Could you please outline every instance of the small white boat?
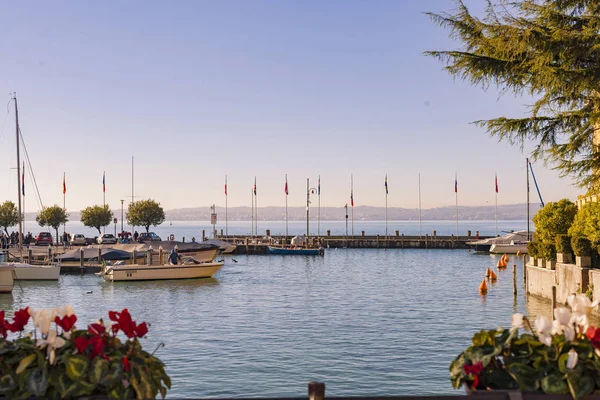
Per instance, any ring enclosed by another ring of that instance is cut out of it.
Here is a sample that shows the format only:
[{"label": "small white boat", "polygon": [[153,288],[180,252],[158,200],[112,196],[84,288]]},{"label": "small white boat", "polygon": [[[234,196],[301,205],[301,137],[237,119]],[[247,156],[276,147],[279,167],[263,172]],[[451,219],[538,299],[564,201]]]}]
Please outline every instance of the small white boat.
[{"label": "small white boat", "polygon": [[130,281],[153,280],[164,280],[185,279],[208,278],[212,277],[224,264],[223,262],[204,262],[202,263],[186,263],[175,265],[144,265],[140,264],[120,265],[107,266],[100,274],[106,281]]},{"label": "small white boat", "polygon": [[61,268],[59,264],[53,265],[33,265],[26,263],[6,263],[14,267],[14,280],[58,280],[59,278]]},{"label": "small white boat", "polygon": [[14,281],[14,267],[10,265],[0,265],[0,293],[11,293],[13,289]]},{"label": "small white boat", "polygon": [[527,246],[527,242],[518,242],[512,241],[507,244],[498,243],[491,246],[489,252],[493,254],[518,254],[516,253],[524,254],[528,254]]},{"label": "small white boat", "polygon": [[222,240],[214,239],[208,239],[201,243],[209,244],[213,244],[219,246],[219,250],[221,254],[230,254],[237,249],[237,246],[235,245]]}]

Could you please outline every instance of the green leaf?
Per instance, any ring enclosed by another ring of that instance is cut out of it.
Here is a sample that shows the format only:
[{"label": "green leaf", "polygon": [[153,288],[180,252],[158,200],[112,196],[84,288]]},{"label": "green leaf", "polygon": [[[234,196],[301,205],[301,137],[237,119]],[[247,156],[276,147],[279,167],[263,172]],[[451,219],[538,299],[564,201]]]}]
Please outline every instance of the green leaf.
[{"label": "green leaf", "polygon": [[64,359],[64,363],[66,367],[67,374],[71,379],[76,380],[80,379],[87,373],[89,360],[86,356],[82,355],[74,355]]},{"label": "green leaf", "polygon": [[157,389],[154,388],[152,383],[149,377],[143,368],[143,364],[138,367],[139,364],[135,364],[131,363],[133,364],[131,369],[132,371],[131,383],[136,393],[136,397],[146,399],[151,398],[155,398],[156,396]]},{"label": "green leaf", "polygon": [[48,376],[46,368],[40,368],[32,371],[28,374],[26,381],[26,388],[32,395],[41,397],[44,396],[46,391],[48,387]]},{"label": "green leaf", "polygon": [[20,374],[21,373],[35,360],[36,356],[36,354],[31,354],[26,357],[22,359],[18,366],[16,370],[16,374]]},{"label": "green leaf", "polygon": [[100,357],[95,357],[91,362],[89,367],[88,376],[91,383],[96,384],[100,383],[104,375],[108,372],[109,368],[109,362]]},{"label": "green leaf", "polygon": [[520,390],[528,392],[533,392],[538,390],[540,384],[538,380],[541,376],[540,372],[529,366],[524,364],[518,363],[513,363],[508,368],[508,372],[518,384]]},{"label": "green leaf", "polygon": [[543,391],[548,394],[557,394],[555,395],[564,394],[568,394],[569,391],[569,387],[564,374],[554,373],[556,374],[549,375],[545,377],[541,380],[541,387]]},{"label": "green leaf", "polygon": [[594,389],[595,385],[595,381],[591,376],[587,375],[582,375],[580,371],[572,370],[567,376],[567,380],[571,394],[576,399],[580,399],[583,397],[592,393]]},{"label": "green leaf", "polygon": [[115,383],[120,381],[121,377],[121,363],[117,364],[116,363],[111,366],[110,370],[105,373],[100,381],[100,384],[107,387]]},{"label": "green leaf", "polygon": [[5,394],[13,390],[17,387],[17,384],[15,380],[11,374],[10,373],[0,377],[0,393]]},{"label": "green leaf", "polygon": [[75,392],[76,392],[77,388],[74,382],[69,379],[65,374],[60,374],[58,380],[57,387],[59,391],[62,398],[72,397]]},{"label": "green leaf", "polygon": [[568,369],[566,365],[568,360],[568,353],[565,353],[561,355],[558,360],[558,367],[560,372],[564,374],[568,373],[571,370],[569,369]]}]

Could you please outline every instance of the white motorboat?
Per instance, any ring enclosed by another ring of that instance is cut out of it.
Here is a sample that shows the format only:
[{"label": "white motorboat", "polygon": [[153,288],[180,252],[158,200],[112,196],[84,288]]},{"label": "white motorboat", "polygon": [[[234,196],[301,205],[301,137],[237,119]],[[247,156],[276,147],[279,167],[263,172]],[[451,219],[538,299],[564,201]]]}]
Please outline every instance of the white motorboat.
[{"label": "white motorboat", "polygon": [[[491,248],[495,245],[509,245],[512,243],[525,243],[525,254],[527,251],[526,247],[527,237],[527,231],[518,231],[516,232],[511,232],[505,235],[497,237],[466,242],[467,246],[476,252],[491,252]],[[507,253],[507,251],[496,251],[499,253]],[[517,252],[518,249],[513,252],[518,253]]]},{"label": "white motorboat", "polygon": [[59,278],[61,268],[59,264],[51,265],[33,265],[26,263],[6,263],[14,267],[14,280],[58,280]]},{"label": "white motorboat", "polygon": [[512,241],[508,244],[502,243],[493,244],[490,248],[489,252],[493,254],[518,254],[516,253],[524,254],[528,254],[527,246],[527,242],[519,242]]},{"label": "white motorboat", "polygon": [[213,244],[219,246],[219,250],[221,254],[230,254],[234,252],[237,248],[237,246],[235,245],[222,240],[214,239],[208,239],[201,243],[209,244]]},{"label": "white motorboat", "polygon": [[127,281],[160,280],[190,279],[205,278],[210,278],[225,264],[222,262],[205,262],[201,263],[185,262],[183,264],[173,265],[168,264],[162,265],[155,265],[129,264],[108,266],[100,273],[106,281]]},{"label": "white motorboat", "polygon": [[14,267],[11,265],[0,265],[0,293],[11,293],[13,289],[14,281]]}]

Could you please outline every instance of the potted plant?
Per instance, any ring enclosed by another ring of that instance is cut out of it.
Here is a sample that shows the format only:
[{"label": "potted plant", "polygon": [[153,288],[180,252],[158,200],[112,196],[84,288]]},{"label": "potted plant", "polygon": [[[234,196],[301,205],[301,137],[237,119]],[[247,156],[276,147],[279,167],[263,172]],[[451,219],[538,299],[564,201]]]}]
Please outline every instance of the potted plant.
[{"label": "potted plant", "polygon": [[455,388],[465,387],[468,391],[508,390],[559,395],[570,394],[575,400],[591,394],[600,389],[600,329],[589,326],[588,315],[597,304],[584,295],[570,295],[567,300],[570,308],[555,308],[553,322],[541,314],[532,324],[527,318],[520,314],[513,315],[511,329],[482,330],[474,335],[470,346],[455,358],[450,367],[450,375],[452,383]]},{"label": "potted plant", "polygon": [[[145,322],[137,324],[126,309],[119,312],[109,311],[109,321],[105,323],[102,319],[80,330],[76,329],[77,318],[70,305],[63,308],[34,310],[28,307],[15,312],[12,323],[6,320],[4,310],[0,314],[0,394],[9,398],[24,398],[33,397],[55,399],[89,396],[113,399],[138,398],[155,398],[159,393],[164,398],[171,383],[160,360],[142,349],[139,339],[146,335],[148,328]],[[23,334],[31,316],[35,327],[31,334]],[[10,331],[19,336],[11,340],[7,338]],[[117,336],[120,331],[127,337],[123,341]]]},{"label": "potted plant", "polygon": [[545,267],[548,269],[554,270],[556,266],[557,254],[556,248],[554,244],[543,243],[542,248],[542,257],[544,258],[545,262]]},{"label": "potted plant", "polygon": [[572,246],[574,253],[576,257],[576,265],[579,267],[591,267],[591,242],[587,238],[583,237],[573,237],[572,240]]},{"label": "potted plant", "polygon": [[539,242],[535,240],[533,240],[529,242],[528,241],[527,245],[529,260],[530,264],[534,266],[538,266],[539,248]]},{"label": "potted plant", "polygon": [[557,261],[559,263],[573,263],[572,254],[573,252],[571,244],[571,237],[567,235],[561,234],[556,237],[556,241]]}]

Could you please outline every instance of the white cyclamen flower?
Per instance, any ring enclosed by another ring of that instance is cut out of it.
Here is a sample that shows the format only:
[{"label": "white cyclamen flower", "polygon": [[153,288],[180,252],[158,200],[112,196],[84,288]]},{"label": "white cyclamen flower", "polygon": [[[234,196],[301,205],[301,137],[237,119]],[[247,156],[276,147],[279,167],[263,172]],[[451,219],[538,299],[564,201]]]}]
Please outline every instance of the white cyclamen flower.
[{"label": "white cyclamen flower", "polygon": [[550,346],[552,342],[552,331],[553,325],[548,318],[542,315],[535,319],[535,326],[536,332],[540,341],[546,345]]},{"label": "white cyclamen flower", "polygon": [[40,331],[44,335],[48,334],[52,320],[52,314],[51,310],[45,309],[41,309],[35,311],[33,315],[33,320],[35,325]]},{"label": "white cyclamen flower", "polygon": [[45,339],[38,339],[36,345],[42,350],[45,346],[47,350],[47,357],[51,365],[53,365],[55,360],[55,349],[60,348],[65,345],[65,341],[62,337],[58,336],[57,330],[52,330],[48,332],[48,337]]},{"label": "white cyclamen flower", "polygon": [[519,328],[523,328],[524,324],[524,318],[523,314],[518,313],[514,313],[512,317],[512,321],[511,326],[512,324],[511,332],[514,331],[518,330]]},{"label": "white cyclamen flower", "polygon": [[559,307],[555,309],[554,310],[554,319],[560,323],[560,325],[566,326],[569,325],[571,318],[571,313],[568,308],[563,307]]},{"label": "white cyclamen flower", "polygon": [[598,306],[598,301],[591,302],[591,300],[587,296],[579,294],[581,295],[571,295],[567,297],[567,302],[571,308],[572,314],[583,315],[589,315],[594,308]]},{"label": "white cyclamen flower", "polygon": [[570,349],[569,354],[568,352],[568,357],[566,365],[567,368],[571,369],[575,368],[576,365],[578,361],[578,354],[574,349]]},{"label": "white cyclamen flower", "polygon": [[569,341],[573,340],[575,336],[575,330],[573,327],[573,322],[571,314],[568,309],[563,307],[559,307],[554,310],[554,315],[555,319],[552,323],[552,334],[564,334],[566,339]]}]

